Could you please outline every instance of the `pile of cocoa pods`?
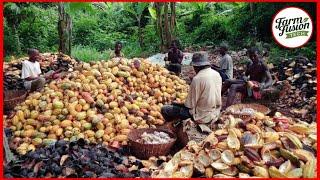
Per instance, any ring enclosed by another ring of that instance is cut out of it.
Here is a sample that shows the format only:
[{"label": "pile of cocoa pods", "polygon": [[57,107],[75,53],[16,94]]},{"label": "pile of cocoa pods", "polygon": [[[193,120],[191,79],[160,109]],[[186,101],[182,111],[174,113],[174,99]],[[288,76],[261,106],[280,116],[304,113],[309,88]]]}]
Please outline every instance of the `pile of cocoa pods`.
[{"label": "pile of cocoa pods", "polygon": [[[17,90],[24,89],[23,82],[21,78],[22,63],[24,60],[28,60],[28,57],[25,57],[13,60],[9,62],[5,62],[4,65],[4,69],[3,73],[4,79],[4,89],[7,90]],[[78,61],[74,59],[69,56],[59,53],[45,53],[41,54],[42,58],[42,62],[38,62],[41,64],[41,69],[42,73],[45,73],[51,70],[53,70],[62,69],[66,71],[73,68],[77,63],[78,65]]]}]

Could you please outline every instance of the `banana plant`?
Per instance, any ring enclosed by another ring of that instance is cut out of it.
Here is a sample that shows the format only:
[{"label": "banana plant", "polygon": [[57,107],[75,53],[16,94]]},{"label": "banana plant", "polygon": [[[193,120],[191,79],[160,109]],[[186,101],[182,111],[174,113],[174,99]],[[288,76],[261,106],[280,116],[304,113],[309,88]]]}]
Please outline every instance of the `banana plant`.
[{"label": "banana plant", "polygon": [[174,2],[168,2],[164,3],[156,2],[153,5],[153,7],[149,7],[148,9],[151,17],[156,21],[156,31],[158,35],[161,42],[160,43],[160,49],[162,52],[166,50],[169,46],[172,40],[176,39],[175,38],[174,33],[175,35],[176,17],[176,3]]},{"label": "banana plant", "polygon": [[73,3],[65,3],[59,2],[58,5],[58,10],[59,18],[58,23],[59,43],[59,52],[61,52],[68,55],[71,55],[72,30],[72,20],[71,16],[75,16],[78,12],[84,11],[90,13],[94,13],[96,9],[104,10],[108,6],[104,3],[95,3],[97,2],[89,3],[85,2]]},{"label": "banana plant", "polygon": [[142,17],[144,10],[148,7],[149,3],[125,3],[123,7],[124,7],[124,11],[125,11],[131,14],[136,20],[138,24],[138,33],[139,43],[140,47],[143,47],[143,34],[141,25],[141,21],[143,17]]}]

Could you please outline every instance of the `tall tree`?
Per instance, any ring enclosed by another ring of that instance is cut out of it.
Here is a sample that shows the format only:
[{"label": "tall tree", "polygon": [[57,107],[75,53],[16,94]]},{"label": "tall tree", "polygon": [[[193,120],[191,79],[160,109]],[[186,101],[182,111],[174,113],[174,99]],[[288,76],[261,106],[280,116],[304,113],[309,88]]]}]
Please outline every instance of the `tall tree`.
[{"label": "tall tree", "polygon": [[151,15],[155,20],[156,18],[156,30],[158,35],[160,39],[160,51],[164,51],[169,48],[171,42],[175,37],[174,33],[175,35],[176,17],[176,7],[175,9],[176,4],[175,2],[171,2],[161,3],[155,2],[153,8],[149,8],[149,11]]},{"label": "tall tree", "polygon": [[59,1],[58,6],[59,17],[58,24],[59,43],[59,52],[61,52],[68,55],[71,55],[71,49],[72,31],[72,23],[70,15],[65,11],[65,8],[63,3]]},{"label": "tall tree", "polygon": [[103,3],[63,3],[59,2],[58,5],[59,18],[58,22],[59,42],[59,52],[61,52],[68,55],[71,55],[72,39],[72,15],[74,16],[77,12],[81,11],[85,11],[90,13],[94,12],[94,7],[104,10],[107,4]]}]

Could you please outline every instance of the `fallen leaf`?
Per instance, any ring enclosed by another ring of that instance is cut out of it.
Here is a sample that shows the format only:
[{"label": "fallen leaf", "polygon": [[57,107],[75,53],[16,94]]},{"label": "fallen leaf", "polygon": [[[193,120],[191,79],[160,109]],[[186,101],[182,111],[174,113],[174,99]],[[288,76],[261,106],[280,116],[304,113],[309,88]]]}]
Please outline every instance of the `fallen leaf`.
[{"label": "fallen leaf", "polygon": [[60,162],[60,166],[62,166],[66,160],[69,156],[70,155],[63,155],[61,158]]},{"label": "fallen leaf", "polygon": [[43,165],[43,161],[40,161],[42,162],[37,162],[39,163],[35,164],[34,169],[34,173],[37,174],[39,170],[42,166]]}]

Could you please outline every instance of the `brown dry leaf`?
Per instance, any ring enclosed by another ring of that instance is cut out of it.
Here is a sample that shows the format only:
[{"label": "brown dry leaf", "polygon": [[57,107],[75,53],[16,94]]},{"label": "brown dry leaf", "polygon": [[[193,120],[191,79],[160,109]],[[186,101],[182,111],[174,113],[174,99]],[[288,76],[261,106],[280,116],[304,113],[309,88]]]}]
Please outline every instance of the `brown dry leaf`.
[{"label": "brown dry leaf", "polygon": [[52,178],[54,176],[49,172],[48,172],[45,177],[46,178]]},{"label": "brown dry leaf", "polygon": [[34,168],[34,172],[35,174],[38,173],[39,169],[42,167],[43,163],[43,161],[40,162],[36,163],[38,164],[35,164]]},{"label": "brown dry leaf", "polygon": [[72,174],[75,174],[77,172],[72,168],[67,167],[62,170],[63,175],[68,176]]},{"label": "brown dry leaf", "polygon": [[61,158],[60,162],[60,166],[62,166],[66,160],[69,156],[70,155],[63,155]]}]

